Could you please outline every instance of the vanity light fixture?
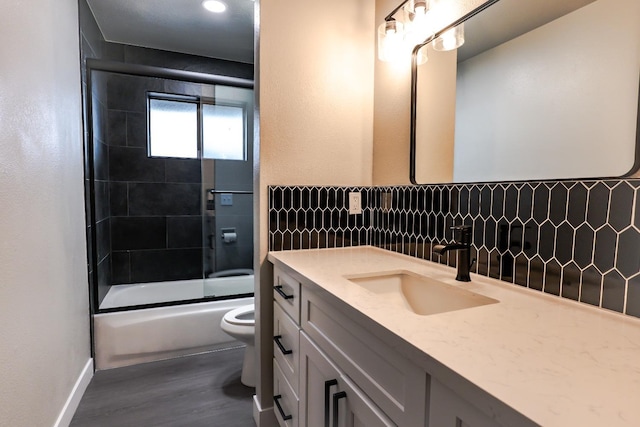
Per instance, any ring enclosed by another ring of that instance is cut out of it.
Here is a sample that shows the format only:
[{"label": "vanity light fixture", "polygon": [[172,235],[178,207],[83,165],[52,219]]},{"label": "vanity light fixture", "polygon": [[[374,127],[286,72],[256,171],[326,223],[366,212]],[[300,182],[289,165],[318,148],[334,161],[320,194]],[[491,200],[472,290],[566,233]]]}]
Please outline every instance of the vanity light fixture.
[{"label": "vanity light fixture", "polygon": [[[433,0],[405,0],[385,17],[384,23],[378,27],[378,57],[381,61],[390,62],[400,61],[409,56],[416,46],[423,45],[417,52],[417,65],[427,62],[427,44],[431,45],[434,50],[441,51],[455,50],[464,44],[464,24],[460,21],[453,23],[447,31],[439,33],[437,38],[433,39],[435,31],[434,19],[433,14],[439,15],[437,6],[443,6]],[[403,8],[403,22],[399,21],[394,16]],[[431,10],[431,2],[434,2],[434,9]],[[490,0],[488,4],[493,3],[498,0]]]},{"label": "vanity light fixture", "polygon": [[202,2],[203,7],[207,10],[214,13],[221,13],[225,11],[227,7],[226,4],[221,1],[217,0],[206,0]]}]

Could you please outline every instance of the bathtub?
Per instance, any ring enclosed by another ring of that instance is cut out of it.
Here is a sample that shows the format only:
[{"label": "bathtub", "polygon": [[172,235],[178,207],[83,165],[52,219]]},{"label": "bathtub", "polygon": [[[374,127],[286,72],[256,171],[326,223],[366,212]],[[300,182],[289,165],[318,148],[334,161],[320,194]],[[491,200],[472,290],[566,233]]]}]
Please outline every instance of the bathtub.
[{"label": "bathtub", "polygon": [[[254,277],[252,273],[238,276],[230,276],[202,279],[159,282],[137,284],[117,285],[112,286],[100,305],[100,310],[122,307],[197,299],[201,299],[205,297],[220,297],[232,295],[248,294],[254,292]],[[228,270],[240,272],[246,270]]]},{"label": "bathtub", "polygon": [[[237,346],[242,344],[223,332],[220,327],[220,322],[225,313],[235,308],[255,302],[253,297],[200,302],[195,303],[97,314],[93,316],[94,322],[95,361],[97,370],[107,369]],[[229,290],[233,288],[233,293],[252,293],[254,288],[253,275],[206,279],[205,287],[202,280],[153,283],[134,285],[117,285],[112,287],[99,308],[109,308],[202,298],[205,295],[229,295]]]}]

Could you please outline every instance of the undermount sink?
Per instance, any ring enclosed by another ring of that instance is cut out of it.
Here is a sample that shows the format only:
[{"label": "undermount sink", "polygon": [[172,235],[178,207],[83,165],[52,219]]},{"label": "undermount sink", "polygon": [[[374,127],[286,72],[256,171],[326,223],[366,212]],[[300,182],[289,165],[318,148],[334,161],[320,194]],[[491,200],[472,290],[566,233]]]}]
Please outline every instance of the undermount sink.
[{"label": "undermount sink", "polygon": [[429,315],[459,310],[496,303],[500,301],[476,293],[447,284],[435,279],[406,271],[394,271],[352,276],[344,276],[350,281],[384,298],[389,305],[401,306],[419,315]]}]

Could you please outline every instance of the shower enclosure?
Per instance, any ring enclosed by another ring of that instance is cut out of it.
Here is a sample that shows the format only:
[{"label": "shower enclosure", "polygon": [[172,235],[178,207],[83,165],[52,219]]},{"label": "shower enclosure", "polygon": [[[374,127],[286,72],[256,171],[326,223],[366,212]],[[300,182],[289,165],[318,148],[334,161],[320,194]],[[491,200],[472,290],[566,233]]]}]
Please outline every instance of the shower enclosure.
[{"label": "shower enclosure", "polygon": [[94,313],[181,303],[253,296],[253,89],[253,83],[247,80],[145,66],[88,60],[89,141],[93,142],[88,149],[90,162],[87,199],[91,206],[90,230],[92,277],[91,296]]}]

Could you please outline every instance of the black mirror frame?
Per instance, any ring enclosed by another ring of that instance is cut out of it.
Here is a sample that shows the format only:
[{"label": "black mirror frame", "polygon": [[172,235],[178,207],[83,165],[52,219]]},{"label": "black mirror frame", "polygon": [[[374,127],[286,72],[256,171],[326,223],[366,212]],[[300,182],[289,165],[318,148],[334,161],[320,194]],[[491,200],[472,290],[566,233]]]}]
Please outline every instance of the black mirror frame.
[{"label": "black mirror frame", "polygon": [[[416,181],[416,137],[417,93],[418,53],[421,48],[451,29],[466,21],[501,0],[489,0],[470,12],[439,31],[422,43],[415,46],[412,51],[411,68],[411,91],[410,134],[410,163],[409,168],[411,185],[423,185]],[[629,178],[640,169],[640,74],[639,76],[638,105],[636,135],[636,145],[634,163],[630,171],[623,175],[618,177],[613,177],[614,179]],[[582,178],[575,178],[579,180]]]}]

